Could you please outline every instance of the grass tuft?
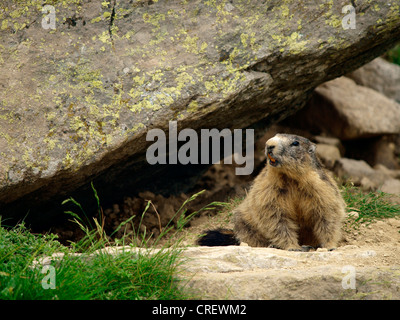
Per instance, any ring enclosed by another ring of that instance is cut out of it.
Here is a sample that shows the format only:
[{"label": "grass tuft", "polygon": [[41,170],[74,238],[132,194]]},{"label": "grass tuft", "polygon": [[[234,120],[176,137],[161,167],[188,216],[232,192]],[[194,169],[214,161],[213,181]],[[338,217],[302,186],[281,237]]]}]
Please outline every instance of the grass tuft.
[{"label": "grass tuft", "polygon": [[[178,218],[177,228],[174,228],[173,219],[163,229],[161,234],[155,241],[149,242],[150,235],[137,232],[125,236],[135,237],[135,241],[124,239],[113,240],[104,233],[104,221],[99,199],[93,184],[92,186],[97,202],[99,215],[91,221],[80,204],[71,198],[62,203],[73,202],[82,214],[67,212],[86,234],[84,238],[68,247],[63,246],[56,240],[57,236],[51,235],[32,234],[23,224],[7,229],[0,224],[0,299],[58,300],[121,299],[127,300],[148,299],[160,299],[167,300],[192,298],[191,294],[186,290],[184,277],[180,275],[180,266],[183,262],[181,255],[183,248],[179,247],[179,240],[156,249],[155,246],[162,237],[175,230],[175,234],[181,231],[185,225],[197,212],[186,216],[185,205],[203,192],[194,195],[187,200],[176,213]],[[51,270],[47,272],[43,258],[60,252],[64,254],[62,258],[49,259]],[[130,244],[115,254],[108,253],[118,245]],[[118,227],[123,228],[132,221],[133,216]],[[210,209],[216,202],[205,207],[199,211]],[[151,203],[149,202],[142,215],[142,220]],[[53,280],[54,290],[51,286]]]},{"label": "grass tuft", "polygon": [[350,212],[354,211],[358,213],[358,217],[355,219],[349,218],[346,222],[346,229],[357,228],[362,223],[369,224],[377,220],[381,220],[387,218],[400,217],[400,205],[395,204],[390,201],[391,195],[380,191],[365,193],[362,190],[351,185],[347,185],[342,188],[342,195],[347,205],[347,212]]},{"label": "grass tuft", "polygon": [[400,43],[397,43],[394,47],[385,53],[384,56],[388,61],[398,65],[400,65]]}]

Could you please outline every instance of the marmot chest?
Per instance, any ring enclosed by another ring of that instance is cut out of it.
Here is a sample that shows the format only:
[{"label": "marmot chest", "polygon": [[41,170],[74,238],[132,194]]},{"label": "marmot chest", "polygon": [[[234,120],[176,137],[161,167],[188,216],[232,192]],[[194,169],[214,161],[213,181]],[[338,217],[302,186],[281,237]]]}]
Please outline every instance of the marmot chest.
[{"label": "marmot chest", "polygon": [[286,208],[286,212],[294,219],[300,222],[311,218],[312,209],[318,201],[318,191],[315,186],[308,182],[298,180],[284,176],[278,181],[276,191],[277,192],[276,196],[282,207]]}]

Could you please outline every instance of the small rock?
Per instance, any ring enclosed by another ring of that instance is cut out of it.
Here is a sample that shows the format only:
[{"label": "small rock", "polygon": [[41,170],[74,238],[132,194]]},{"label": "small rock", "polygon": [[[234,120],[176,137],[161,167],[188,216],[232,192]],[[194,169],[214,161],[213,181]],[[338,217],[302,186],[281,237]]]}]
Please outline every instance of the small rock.
[{"label": "small rock", "polygon": [[317,155],[322,161],[325,166],[330,169],[334,166],[335,162],[341,158],[341,156],[340,152],[338,148],[332,145],[325,144],[319,143],[321,144],[317,144],[317,148],[316,151]]},{"label": "small rock", "polygon": [[345,150],[343,146],[341,140],[335,137],[319,136],[315,136],[314,138],[317,143],[322,144],[333,146],[339,149],[341,155],[343,155]]},{"label": "small rock", "polygon": [[387,177],[380,172],[375,171],[368,163],[362,160],[357,160],[345,158],[342,158],[335,162],[334,171],[339,177],[345,180],[349,180],[358,185],[362,185],[369,188],[376,188],[380,185],[383,184]]},{"label": "small rock", "polygon": [[363,189],[368,191],[371,190],[375,190],[377,188],[377,184],[372,181],[368,178],[367,177],[363,177],[360,182],[361,186]]},{"label": "small rock", "polygon": [[358,257],[359,256],[365,258],[372,257],[376,256],[376,252],[373,250],[367,250],[367,251],[359,253]]},{"label": "small rock", "polygon": [[389,169],[385,166],[381,164],[376,164],[374,167],[375,170],[378,171],[382,172],[384,175],[389,176],[395,179],[398,178],[400,178],[400,170],[393,170]]},{"label": "small rock", "polygon": [[114,204],[113,207],[113,211],[114,215],[118,214],[120,211],[119,205],[118,204]]},{"label": "small rock", "polygon": [[348,213],[348,217],[350,218],[357,219],[359,217],[359,213],[355,211],[352,211]]},{"label": "small rock", "polygon": [[390,180],[386,180],[380,189],[383,192],[392,194],[396,194],[400,195],[400,180],[396,179],[388,179]]}]

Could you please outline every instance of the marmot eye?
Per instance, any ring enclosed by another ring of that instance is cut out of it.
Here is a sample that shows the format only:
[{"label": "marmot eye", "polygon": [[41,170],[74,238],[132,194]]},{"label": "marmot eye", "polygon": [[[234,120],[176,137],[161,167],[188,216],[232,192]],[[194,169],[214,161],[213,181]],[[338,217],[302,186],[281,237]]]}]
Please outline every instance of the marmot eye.
[{"label": "marmot eye", "polygon": [[299,146],[299,142],[297,141],[295,141],[290,145],[295,146]]}]

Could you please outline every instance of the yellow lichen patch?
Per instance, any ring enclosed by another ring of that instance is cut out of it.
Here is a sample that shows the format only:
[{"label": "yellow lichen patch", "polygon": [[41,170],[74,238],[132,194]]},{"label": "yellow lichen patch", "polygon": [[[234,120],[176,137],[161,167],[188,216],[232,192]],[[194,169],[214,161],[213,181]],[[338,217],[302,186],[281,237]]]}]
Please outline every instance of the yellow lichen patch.
[{"label": "yellow lichen patch", "polygon": [[207,43],[199,41],[199,37],[197,36],[190,37],[188,34],[184,40],[183,39],[182,45],[187,51],[188,52],[196,54],[203,53],[204,53],[208,45],[207,44]]},{"label": "yellow lichen patch", "polygon": [[136,88],[131,88],[129,92],[128,93],[129,96],[133,99],[139,98],[141,95],[141,91]]},{"label": "yellow lichen patch", "polygon": [[101,80],[102,76],[100,70],[93,70],[88,62],[89,61],[82,60],[80,64],[70,66],[66,65],[60,64],[58,69],[60,73],[68,83],[69,88],[73,90],[82,90],[86,93],[93,93],[93,88],[104,90],[102,81]]},{"label": "yellow lichen patch", "polygon": [[147,13],[144,13],[142,17],[144,22],[152,24],[156,29],[153,29],[153,31],[160,28],[160,23],[161,21],[165,21],[165,14],[161,14],[157,13],[153,14],[150,14],[146,12]]},{"label": "yellow lichen patch", "polygon": [[9,145],[12,143],[13,143],[14,140],[8,133],[4,132],[0,132],[0,137],[6,140]]},{"label": "yellow lichen patch", "polygon": [[240,39],[241,37],[241,42],[243,47],[246,48],[247,46],[247,41],[249,36],[248,35],[248,34],[243,33],[242,35],[241,33]]},{"label": "yellow lichen patch", "polygon": [[129,40],[132,36],[134,36],[136,32],[134,30],[130,30],[126,32],[124,36],[121,37],[124,38],[125,38]]},{"label": "yellow lichen patch", "polygon": [[44,143],[46,143],[48,150],[53,150],[56,146],[58,143],[59,142],[55,139],[50,138],[52,137],[46,136],[43,140]]},{"label": "yellow lichen patch", "polygon": [[215,80],[215,76],[212,76],[212,79],[214,80],[210,80],[204,81],[204,85],[207,92],[209,93],[213,92],[214,93],[221,91],[220,90]]},{"label": "yellow lichen patch", "polygon": [[279,35],[273,34],[271,36],[273,40],[274,38],[275,42],[276,40],[278,44],[280,44],[284,41],[282,41],[283,37]]},{"label": "yellow lichen patch", "polygon": [[299,41],[299,40],[301,37],[299,33],[295,32],[291,34],[287,41],[287,45],[289,46],[289,51],[294,54],[300,53],[301,52],[305,49],[308,42],[307,40],[303,40]]},{"label": "yellow lichen patch", "polygon": [[336,15],[332,14],[331,16],[330,14],[328,18],[327,18],[325,23],[335,28],[338,28],[342,26],[342,18]]},{"label": "yellow lichen patch", "polygon": [[62,165],[65,169],[70,167],[73,162],[73,159],[70,153],[71,152],[66,152],[64,159],[62,161]]},{"label": "yellow lichen patch", "polygon": [[388,14],[387,13],[385,21],[386,23],[386,28],[391,29],[400,19],[400,13],[399,15],[400,9],[400,4],[398,3],[392,3]]},{"label": "yellow lichen patch", "polygon": [[374,11],[379,12],[380,10],[379,6],[377,5],[379,4],[375,4],[372,8]]},{"label": "yellow lichen patch", "polygon": [[96,23],[102,21],[102,17],[100,15],[99,17],[94,18],[89,22],[93,23]]},{"label": "yellow lichen patch", "polygon": [[146,73],[149,77],[150,75],[151,81],[161,81],[164,75],[162,71],[160,70],[155,70],[151,72],[148,72]]},{"label": "yellow lichen patch", "polygon": [[174,101],[174,99],[169,94],[162,92],[155,94],[155,100],[158,104],[163,106],[167,106],[171,105]]},{"label": "yellow lichen patch", "polygon": [[22,156],[22,160],[24,161],[26,168],[31,168],[36,167],[35,162],[33,155],[33,151],[30,147],[26,147],[24,153]]},{"label": "yellow lichen patch", "polygon": [[139,123],[137,124],[136,124],[131,128],[127,130],[127,132],[128,134],[137,132],[140,128],[146,128],[146,127],[143,123]]},{"label": "yellow lichen patch", "polygon": [[190,102],[187,109],[187,112],[192,113],[196,111],[197,111],[198,107],[198,102],[194,100]]},{"label": "yellow lichen patch", "polygon": [[5,18],[2,22],[1,26],[1,30],[3,30],[7,29],[8,25],[8,20],[6,19]]},{"label": "yellow lichen patch", "polygon": [[302,19],[299,19],[297,22],[298,25],[297,30],[301,30],[302,28]]},{"label": "yellow lichen patch", "polygon": [[287,19],[287,18],[291,19],[293,18],[293,14],[290,14],[290,12],[289,8],[287,4],[283,4],[280,8],[281,10],[281,14],[283,18]]},{"label": "yellow lichen patch", "polygon": [[176,76],[175,80],[176,84],[176,88],[178,92],[182,92],[180,91],[189,84],[195,84],[197,83],[193,80],[193,76],[186,72],[181,72]]},{"label": "yellow lichen patch", "polygon": [[109,31],[103,31],[98,37],[99,40],[103,43],[112,44],[110,37]]},{"label": "yellow lichen patch", "polygon": [[143,85],[145,83],[146,77],[145,75],[141,76],[138,75],[132,78],[132,80],[138,85]]},{"label": "yellow lichen patch", "polygon": [[284,36],[272,35],[272,39],[273,39],[278,42],[276,43],[284,47],[280,49],[280,52],[284,52],[286,48],[288,49],[290,53],[294,54],[298,54],[305,50],[307,45],[310,42],[307,40],[299,40],[303,37],[302,36],[301,34],[297,32],[292,32],[289,36],[285,37]]},{"label": "yellow lichen patch", "polygon": [[145,96],[142,100],[138,102],[133,105],[129,105],[129,108],[132,112],[137,113],[142,111],[146,109],[154,110],[155,111],[160,109],[161,107],[161,105],[157,104],[155,104],[149,96]]}]

